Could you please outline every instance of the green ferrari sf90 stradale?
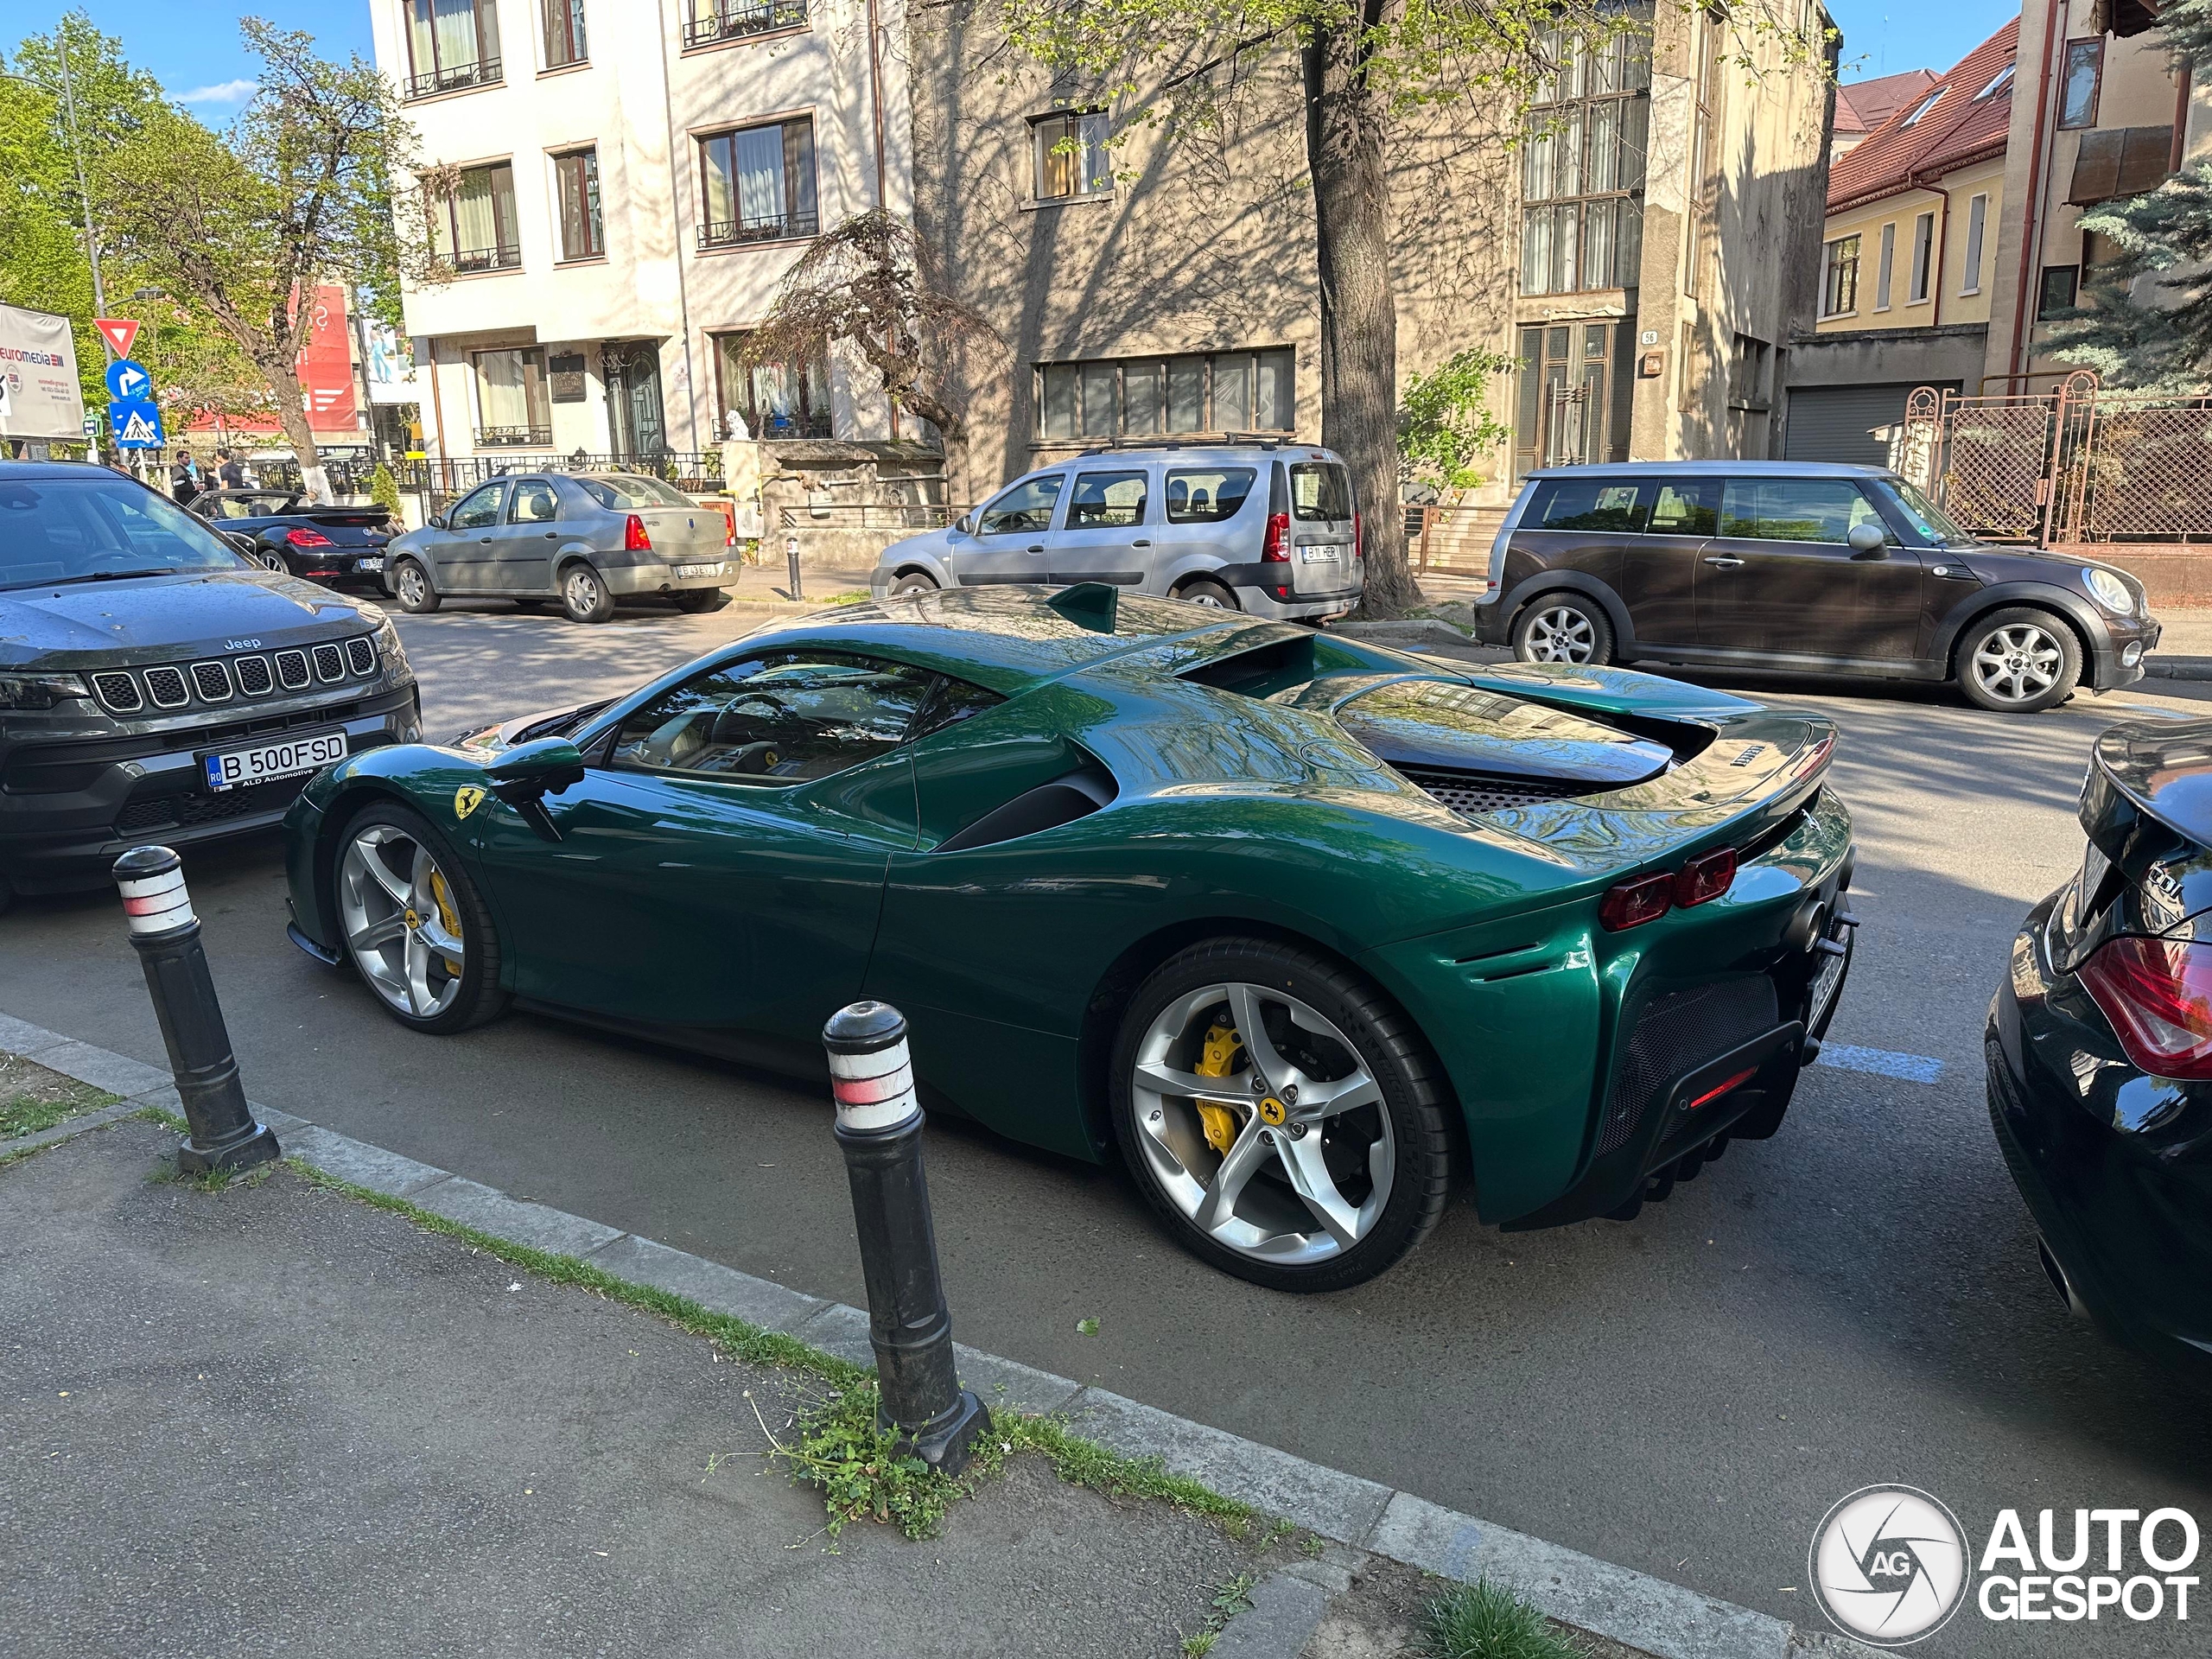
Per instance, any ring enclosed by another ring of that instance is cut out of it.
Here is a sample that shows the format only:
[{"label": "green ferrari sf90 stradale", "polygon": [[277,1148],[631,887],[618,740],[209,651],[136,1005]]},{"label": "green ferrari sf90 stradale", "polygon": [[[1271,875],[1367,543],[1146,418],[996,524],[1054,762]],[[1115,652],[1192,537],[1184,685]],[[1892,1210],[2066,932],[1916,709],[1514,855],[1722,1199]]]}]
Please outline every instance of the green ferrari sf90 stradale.
[{"label": "green ferrari sf90 stradale", "polygon": [[1850,817],[1825,782],[1834,734],[1827,721],[1628,671],[1420,658],[1300,627],[1088,585],[932,592],[772,625],[613,702],[525,718],[444,747],[403,745],[359,752],[314,779],[286,821],[294,940],[325,963],[349,966],[402,1024],[452,1034],[519,1004],[778,1069],[820,1074],[819,1030],[839,1006],[871,995],[905,1012],[925,1096],[1019,1141],[1091,1161],[1118,1154],[1182,1243],[1230,1273],[1287,1290],[1356,1285],[1400,1261],[1436,1222],[1458,1179],[1485,1220],[1520,1229],[1633,1212],[1738,1139],[1771,1136],[1835,1007],[1852,950]]}]

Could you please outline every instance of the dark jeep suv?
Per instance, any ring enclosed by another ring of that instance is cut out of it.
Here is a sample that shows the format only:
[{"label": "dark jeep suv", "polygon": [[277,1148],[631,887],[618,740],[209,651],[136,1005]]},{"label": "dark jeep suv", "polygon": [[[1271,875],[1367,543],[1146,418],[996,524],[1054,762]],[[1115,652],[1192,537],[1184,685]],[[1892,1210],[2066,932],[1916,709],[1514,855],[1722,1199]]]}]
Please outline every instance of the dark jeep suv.
[{"label": "dark jeep suv", "polygon": [[415,741],[421,728],[417,688],[396,634],[378,608],[254,564],[193,515],[133,480],[86,464],[0,462],[0,908],[22,894],[100,884],[118,853],[145,840],[181,847],[276,825],[313,772],[365,747]]},{"label": "dark jeep suv", "polygon": [[1561,467],[1529,475],[1495,541],[1477,633],[1529,661],[1599,664],[1646,660],[1847,673],[1956,683],[1981,708],[2031,713],[2060,703],[2080,683],[2101,692],[2142,677],[2142,658],[2160,637],[2139,582],[2121,570],[2077,557],[1976,542],[1905,480],[1878,467],[1783,462],[1692,461]]}]

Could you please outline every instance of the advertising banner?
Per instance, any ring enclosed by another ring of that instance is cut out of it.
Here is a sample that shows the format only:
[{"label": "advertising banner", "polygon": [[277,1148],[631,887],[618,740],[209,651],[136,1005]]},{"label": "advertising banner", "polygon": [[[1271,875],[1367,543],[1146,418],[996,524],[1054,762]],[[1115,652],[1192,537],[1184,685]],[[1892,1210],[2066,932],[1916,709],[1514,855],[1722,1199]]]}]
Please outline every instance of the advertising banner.
[{"label": "advertising banner", "polygon": [[415,404],[420,400],[410,339],[390,326],[364,319],[360,321],[361,359],[369,401],[373,406]]},{"label": "advertising banner", "polygon": [[0,437],[83,442],[85,413],[69,321],[66,317],[0,303]]},{"label": "advertising banner", "polygon": [[315,432],[353,432],[356,428],[354,389],[349,344],[346,289],[341,284],[324,283],[315,288],[311,332],[299,359],[298,376],[305,395],[309,426]]}]

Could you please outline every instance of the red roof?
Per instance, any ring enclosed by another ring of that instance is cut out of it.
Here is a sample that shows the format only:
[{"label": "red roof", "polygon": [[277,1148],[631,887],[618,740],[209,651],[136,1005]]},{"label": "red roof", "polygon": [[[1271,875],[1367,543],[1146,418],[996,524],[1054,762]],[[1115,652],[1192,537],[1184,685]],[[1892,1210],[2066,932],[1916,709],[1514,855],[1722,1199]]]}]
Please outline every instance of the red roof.
[{"label": "red roof", "polygon": [[1880,127],[1896,111],[1933,86],[1939,78],[1931,69],[1916,69],[1838,87],[1834,130],[1840,134],[1872,132]]},{"label": "red roof", "polygon": [[[1986,98],[1978,96],[2015,58],[2018,18],[2012,19],[1948,73],[1928,82],[1926,92],[1896,105],[1875,130],[1831,167],[1827,207],[1831,213],[1930,182],[1955,168],[2004,152],[2010,117],[2010,83]],[[1837,127],[1842,129],[1840,93]]]}]

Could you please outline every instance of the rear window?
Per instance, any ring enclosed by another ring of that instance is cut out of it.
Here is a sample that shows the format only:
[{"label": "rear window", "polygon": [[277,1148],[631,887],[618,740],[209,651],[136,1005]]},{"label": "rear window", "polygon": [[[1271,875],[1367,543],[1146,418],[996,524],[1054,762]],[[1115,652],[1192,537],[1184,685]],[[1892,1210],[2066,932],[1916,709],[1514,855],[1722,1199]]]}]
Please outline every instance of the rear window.
[{"label": "rear window", "polygon": [[651,507],[691,507],[695,503],[664,481],[640,475],[620,474],[601,478],[577,478],[574,481],[602,506],[617,512]]},{"label": "rear window", "polygon": [[1172,469],[1166,477],[1166,519],[1170,524],[1223,522],[1236,515],[1250,495],[1257,474],[1251,468]]},{"label": "rear window", "polygon": [[1341,464],[1324,462],[1298,462],[1288,467],[1294,516],[1301,522],[1338,522],[1349,520],[1352,515],[1351,487],[1346,470]]},{"label": "rear window", "polygon": [[1560,531],[1588,531],[1635,533],[1642,531],[1653,491],[1652,486],[1596,478],[1580,478],[1540,482],[1521,522],[1522,529]]},{"label": "rear window", "polygon": [[1716,533],[1719,487],[1715,480],[1674,480],[1657,485],[1651,504],[1646,528],[1652,534],[1709,537]]}]

